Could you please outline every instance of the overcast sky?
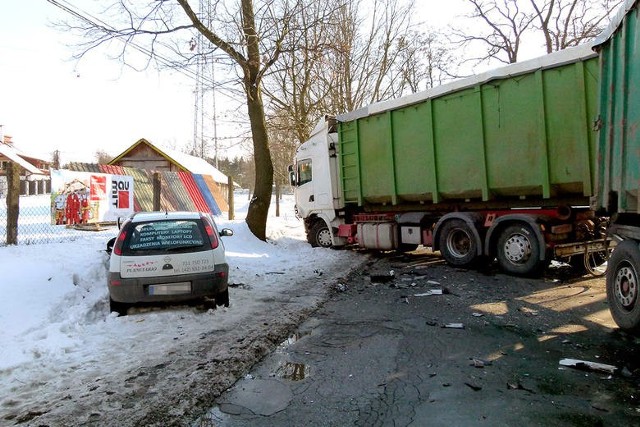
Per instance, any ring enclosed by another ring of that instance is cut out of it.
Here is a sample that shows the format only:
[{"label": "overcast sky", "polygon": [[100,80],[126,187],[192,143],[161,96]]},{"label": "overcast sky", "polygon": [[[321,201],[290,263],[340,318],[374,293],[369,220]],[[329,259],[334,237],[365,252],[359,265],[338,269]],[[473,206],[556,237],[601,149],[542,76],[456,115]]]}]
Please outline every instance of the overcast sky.
[{"label": "overcast sky", "polygon": [[[45,0],[4,0],[0,15],[0,123],[5,134],[11,136],[18,147],[31,154],[50,160],[54,150],[60,150],[62,162],[75,161],[93,161],[96,150],[102,150],[112,155],[118,154],[143,137],[155,143],[170,145],[178,149],[193,142],[194,81],[186,76],[164,70],[160,73],[152,69],[145,72],[136,72],[122,68],[117,61],[110,61],[97,52],[78,64],[70,59],[71,53],[68,36],[51,27],[49,23],[65,16],[63,12]],[[416,17],[436,24],[444,24],[456,15],[460,0],[415,0],[420,7]],[[220,127],[217,135],[222,138],[234,137],[235,129]],[[86,6],[86,0],[67,0],[71,5]],[[217,103],[220,110],[224,108],[222,100]]]},{"label": "overcast sky", "polygon": [[66,46],[65,35],[50,27],[49,23],[63,14],[45,0],[11,0],[10,8],[4,3],[0,17],[0,124],[5,134],[11,135],[20,148],[50,160],[53,149],[60,149],[63,162],[75,160],[92,161],[96,150],[101,149],[113,154],[117,154],[142,137],[159,142],[165,139],[192,139],[193,128],[192,119],[193,98],[191,81],[164,73],[161,77],[153,69],[145,73],[122,72],[118,63],[105,60],[98,54],[79,64],[69,60],[71,52]]}]

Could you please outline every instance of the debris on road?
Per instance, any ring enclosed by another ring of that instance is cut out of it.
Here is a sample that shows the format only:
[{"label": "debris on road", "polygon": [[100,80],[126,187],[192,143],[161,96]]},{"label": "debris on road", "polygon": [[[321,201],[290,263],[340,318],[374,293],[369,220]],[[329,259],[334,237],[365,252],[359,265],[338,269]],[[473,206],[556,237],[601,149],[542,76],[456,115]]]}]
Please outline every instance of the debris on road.
[{"label": "debris on road", "polygon": [[471,362],[470,366],[473,366],[477,368],[483,368],[486,366],[490,366],[492,365],[492,361],[488,360],[484,360],[479,358],[470,358]]},{"label": "debris on road", "polygon": [[466,385],[470,388],[475,391],[479,391],[482,390],[482,387],[478,385],[473,384],[468,382],[465,382],[465,386]]},{"label": "debris on road", "polygon": [[392,270],[391,274],[385,275],[372,275],[371,274],[370,279],[372,283],[387,283],[393,280],[394,280],[395,277]]},{"label": "debris on road", "polygon": [[448,323],[443,326],[443,328],[462,329],[464,329],[464,324],[462,323]]},{"label": "debris on road", "polygon": [[521,307],[517,309],[519,310],[518,311],[528,316],[536,316],[539,314],[538,310],[536,310],[526,307]]},{"label": "debris on road", "polygon": [[419,297],[435,295],[440,295],[444,294],[444,293],[443,289],[432,289],[428,291],[423,293],[414,294],[415,297]]},{"label": "debris on road", "polygon": [[395,283],[395,282],[390,284],[390,288],[401,289],[407,289],[411,287],[415,287],[416,285],[416,283],[412,282],[411,284],[401,283]]},{"label": "debris on road", "polygon": [[536,394],[534,393],[536,392],[531,389],[525,387],[518,381],[515,383],[507,383],[507,389],[512,390],[522,390],[530,392]]},{"label": "debris on road", "polygon": [[346,284],[342,283],[337,283],[334,287],[334,289],[338,292],[345,292],[348,290],[348,286]]},{"label": "debris on road", "polygon": [[612,374],[618,369],[616,366],[610,365],[594,362],[575,359],[567,358],[560,360],[559,364],[562,366],[571,367],[582,370],[586,370],[602,372]]}]

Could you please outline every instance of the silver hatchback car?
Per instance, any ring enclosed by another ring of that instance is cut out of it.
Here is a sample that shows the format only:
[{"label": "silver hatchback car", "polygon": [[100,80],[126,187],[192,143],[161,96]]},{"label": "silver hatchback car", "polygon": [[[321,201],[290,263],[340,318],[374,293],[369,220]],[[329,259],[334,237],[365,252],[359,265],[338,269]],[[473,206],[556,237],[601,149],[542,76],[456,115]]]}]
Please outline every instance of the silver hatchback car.
[{"label": "silver hatchback car", "polygon": [[194,212],[140,212],[129,217],[121,226],[118,236],[108,243],[107,250],[110,254],[108,280],[111,310],[124,315],[129,306],[138,303],[177,302],[195,300],[213,301],[218,306],[229,306],[228,279],[229,268],[226,259],[224,246],[220,237],[233,235],[233,231],[225,228],[219,232],[212,216],[206,213]]}]

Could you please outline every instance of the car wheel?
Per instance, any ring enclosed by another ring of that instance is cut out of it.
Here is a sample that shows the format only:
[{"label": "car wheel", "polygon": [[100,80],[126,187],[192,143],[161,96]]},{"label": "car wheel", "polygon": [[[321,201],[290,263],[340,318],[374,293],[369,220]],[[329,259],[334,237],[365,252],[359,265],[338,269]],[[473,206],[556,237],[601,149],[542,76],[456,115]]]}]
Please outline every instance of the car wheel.
[{"label": "car wheel", "polygon": [[215,300],[216,306],[220,306],[229,307],[229,293],[228,288],[227,290],[216,295]]},{"label": "car wheel", "polygon": [[110,298],[110,312],[114,312],[118,314],[118,316],[123,316],[127,315],[129,305],[124,303],[118,302],[115,301]]}]

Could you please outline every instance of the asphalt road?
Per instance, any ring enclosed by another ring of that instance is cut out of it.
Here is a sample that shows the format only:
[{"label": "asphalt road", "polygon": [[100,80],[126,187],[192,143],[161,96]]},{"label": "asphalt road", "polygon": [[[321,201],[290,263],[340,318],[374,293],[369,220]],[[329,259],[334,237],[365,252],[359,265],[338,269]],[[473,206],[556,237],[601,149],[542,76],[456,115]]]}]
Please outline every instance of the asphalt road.
[{"label": "asphalt road", "polygon": [[[485,272],[459,270],[448,267],[435,255],[420,253],[402,257],[392,255],[374,256],[367,266],[336,287],[342,289],[299,327],[298,331],[217,399],[217,405],[192,425],[205,426],[620,426],[640,425],[640,340],[617,331],[608,313],[603,279],[573,277],[562,268],[551,269],[543,279],[522,279],[499,274],[489,268]],[[614,373],[560,366],[565,357],[615,366]]]}]

